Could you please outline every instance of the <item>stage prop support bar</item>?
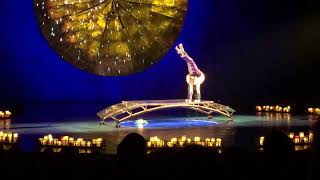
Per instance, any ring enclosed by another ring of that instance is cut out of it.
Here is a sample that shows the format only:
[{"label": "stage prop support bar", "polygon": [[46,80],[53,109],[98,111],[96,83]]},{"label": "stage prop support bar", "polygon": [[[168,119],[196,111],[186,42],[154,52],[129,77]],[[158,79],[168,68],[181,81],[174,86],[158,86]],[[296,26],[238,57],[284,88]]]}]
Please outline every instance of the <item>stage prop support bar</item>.
[{"label": "stage prop support bar", "polygon": [[134,117],[154,111],[173,108],[185,108],[193,110],[199,112],[208,116],[208,118],[212,118],[212,113],[217,113],[228,117],[231,122],[232,120],[232,116],[235,110],[227,106],[217,103],[213,101],[186,102],[187,101],[180,99],[175,100],[155,100],[133,101],[123,101],[120,103],[113,105],[98,112],[97,115],[100,119],[100,124],[104,124],[106,119],[113,119],[117,123],[116,127],[118,127],[121,122],[129,120]]}]

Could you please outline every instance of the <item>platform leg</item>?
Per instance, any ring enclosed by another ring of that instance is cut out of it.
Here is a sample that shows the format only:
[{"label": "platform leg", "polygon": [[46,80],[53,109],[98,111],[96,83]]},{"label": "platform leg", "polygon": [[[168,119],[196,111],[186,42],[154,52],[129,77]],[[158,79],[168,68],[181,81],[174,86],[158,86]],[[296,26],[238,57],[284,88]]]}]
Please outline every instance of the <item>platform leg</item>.
[{"label": "platform leg", "polygon": [[105,124],[105,121],[103,120],[101,120],[99,124],[101,125]]},{"label": "platform leg", "polygon": [[115,127],[118,128],[120,128],[120,122],[117,122]]}]

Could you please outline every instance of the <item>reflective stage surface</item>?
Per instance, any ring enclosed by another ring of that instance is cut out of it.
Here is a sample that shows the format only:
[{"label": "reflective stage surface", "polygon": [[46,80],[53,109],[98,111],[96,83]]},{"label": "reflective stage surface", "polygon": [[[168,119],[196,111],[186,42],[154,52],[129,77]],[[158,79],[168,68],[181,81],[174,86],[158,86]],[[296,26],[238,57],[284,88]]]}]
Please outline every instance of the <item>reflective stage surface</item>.
[{"label": "reflective stage surface", "polygon": [[212,120],[206,120],[202,118],[198,118],[200,119],[185,119],[187,120],[179,119],[173,119],[169,120],[163,119],[154,120],[146,121],[146,123],[137,123],[137,121],[129,121],[120,123],[121,128],[122,127],[131,128],[182,128],[199,127],[212,126],[217,125],[217,122],[216,122]]},{"label": "reflective stage surface", "polygon": [[212,120],[205,117],[180,117],[174,116],[168,117],[152,116],[144,118],[144,128],[138,128],[137,121],[130,121],[121,123],[121,128],[115,128],[115,122],[108,122],[104,125],[100,125],[98,120],[95,116],[78,117],[54,116],[38,118],[38,122],[31,117],[17,117],[11,120],[0,120],[0,129],[17,133],[21,139],[19,146],[26,151],[37,151],[37,138],[50,133],[56,136],[65,135],[87,138],[93,138],[100,137],[105,139],[106,144],[105,153],[116,153],[116,147],[119,143],[128,133],[137,132],[141,134],[147,139],[151,137],[156,136],[162,139],[169,139],[182,136],[208,138],[206,137],[222,138],[224,147],[237,146],[249,149],[256,148],[259,137],[265,135],[270,129],[277,128],[281,129],[287,132],[308,132],[313,123],[316,122],[317,116],[292,116],[288,114],[271,114],[262,113],[255,115],[235,115],[233,123],[226,121],[226,117],[220,116],[214,116]]}]

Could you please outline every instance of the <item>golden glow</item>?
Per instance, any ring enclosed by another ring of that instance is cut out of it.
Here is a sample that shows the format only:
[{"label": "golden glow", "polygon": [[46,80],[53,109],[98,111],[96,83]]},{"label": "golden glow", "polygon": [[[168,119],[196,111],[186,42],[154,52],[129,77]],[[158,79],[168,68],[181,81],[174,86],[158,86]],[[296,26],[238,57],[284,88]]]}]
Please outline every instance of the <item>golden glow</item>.
[{"label": "golden glow", "polygon": [[13,144],[17,142],[19,136],[18,133],[7,132],[1,131],[0,132],[0,143],[2,143]]},{"label": "golden glow", "polygon": [[[296,132],[290,132],[288,135],[289,138],[293,141],[295,145],[295,149],[296,151],[300,150],[304,150],[310,147],[310,146],[313,141],[313,133],[311,132],[306,133],[304,132],[294,133]],[[262,136],[259,139],[259,146],[263,146],[265,138],[266,137]]]},{"label": "golden glow", "polygon": [[260,106],[256,106],[256,111],[262,111],[262,107]]},{"label": "golden glow", "polygon": [[188,6],[188,0],[34,0],[35,12],[41,29],[43,34],[53,49],[67,61],[81,69],[100,75],[110,76],[131,74],[145,69],[161,59],[170,48],[178,36],[182,28],[187,10]]},{"label": "golden glow", "polygon": [[259,141],[259,145],[262,146],[263,146],[264,140],[264,136],[260,137]]},{"label": "golden glow", "polygon": [[256,111],[259,112],[273,112],[286,113],[290,113],[291,111],[291,106],[284,106],[284,107],[277,105],[275,106],[265,105],[263,106],[256,106]]},{"label": "golden glow", "polygon": [[12,114],[9,110],[5,110],[7,111],[0,111],[0,119],[5,118],[11,118]]},{"label": "golden glow", "polygon": [[315,108],[311,107],[307,109],[308,113],[311,114],[320,114],[320,108]]},{"label": "golden glow", "polygon": [[[206,147],[222,147],[223,143],[222,139],[220,138],[205,138],[202,140],[201,141],[201,137],[188,138],[185,135],[180,138],[174,137],[169,140],[166,140],[158,138],[157,136],[151,137],[147,143],[147,147],[149,148],[153,148],[172,147],[183,147],[187,145],[194,144],[200,145]],[[193,142],[192,140],[193,138]]]},{"label": "golden glow", "polygon": [[82,138],[77,138],[75,141],[75,138],[67,136],[64,136],[59,139],[57,138],[52,138],[54,137],[50,134],[43,137],[44,138],[39,138],[40,145],[44,146],[61,147],[66,146],[70,146],[82,148],[101,148],[103,143],[103,139],[101,138],[94,138],[90,140],[85,140]]}]

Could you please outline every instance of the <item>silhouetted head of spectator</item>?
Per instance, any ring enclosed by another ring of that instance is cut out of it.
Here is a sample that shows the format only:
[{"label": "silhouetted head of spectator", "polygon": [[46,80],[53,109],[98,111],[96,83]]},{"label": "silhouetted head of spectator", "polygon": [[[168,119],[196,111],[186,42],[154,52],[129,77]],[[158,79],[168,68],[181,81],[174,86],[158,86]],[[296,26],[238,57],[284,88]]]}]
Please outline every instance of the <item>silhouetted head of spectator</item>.
[{"label": "silhouetted head of spectator", "polygon": [[265,136],[263,147],[265,152],[268,154],[277,155],[287,155],[291,154],[294,150],[294,144],[292,140],[287,136],[287,134],[281,131],[277,130],[273,130]]},{"label": "silhouetted head of spectator", "polygon": [[117,149],[117,155],[119,160],[140,160],[145,158],[146,152],[146,141],[143,136],[137,133],[131,133],[127,135],[118,146]]}]

